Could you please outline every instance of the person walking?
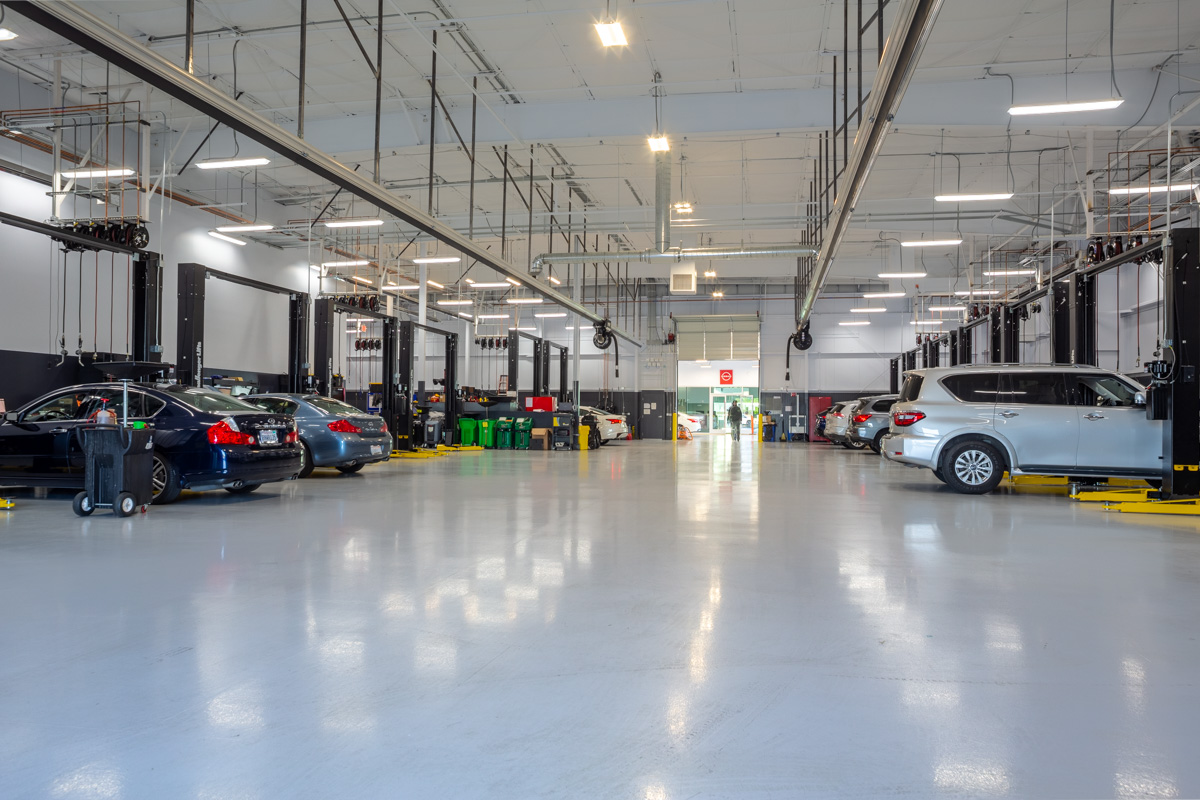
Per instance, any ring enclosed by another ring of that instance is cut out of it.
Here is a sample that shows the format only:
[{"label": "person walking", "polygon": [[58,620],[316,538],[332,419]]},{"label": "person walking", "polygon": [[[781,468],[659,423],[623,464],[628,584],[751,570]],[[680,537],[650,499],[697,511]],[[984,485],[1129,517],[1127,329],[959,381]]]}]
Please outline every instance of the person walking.
[{"label": "person walking", "polygon": [[727,418],[730,425],[732,441],[740,441],[740,428],[743,416],[742,411],[735,400],[727,412]]}]

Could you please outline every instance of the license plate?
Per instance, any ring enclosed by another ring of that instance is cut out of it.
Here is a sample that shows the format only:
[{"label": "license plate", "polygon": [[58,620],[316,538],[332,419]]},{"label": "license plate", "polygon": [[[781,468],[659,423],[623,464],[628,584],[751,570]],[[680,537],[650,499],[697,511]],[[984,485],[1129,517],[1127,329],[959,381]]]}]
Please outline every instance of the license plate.
[{"label": "license plate", "polygon": [[371,445],[370,451],[372,455],[382,455],[382,445]]},{"label": "license plate", "polygon": [[859,428],[857,433],[861,436],[865,436],[867,432],[867,429],[863,428]]},{"label": "license plate", "polygon": [[259,434],[259,443],[265,445],[274,445],[279,443],[278,432],[275,430],[262,430]]}]

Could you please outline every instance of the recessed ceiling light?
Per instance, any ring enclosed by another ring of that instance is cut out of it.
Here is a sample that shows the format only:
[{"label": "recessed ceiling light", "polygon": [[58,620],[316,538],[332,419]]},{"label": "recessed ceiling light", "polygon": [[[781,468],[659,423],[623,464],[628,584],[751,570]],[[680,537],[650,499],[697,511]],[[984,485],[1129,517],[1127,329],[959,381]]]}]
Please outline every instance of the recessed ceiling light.
[{"label": "recessed ceiling light", "polygon": [[965,310],[965,307],[960,305],[931,305],[926,307],[927,311],[939,313],[944,312],[960,312]]},{"label": "recessed ceiling light", "polygon": [[244,246],[248,243],[243,240],[220,233],[214,230],[208,232],[209,236],[240,246]]},{"label": "recessed ceiling light", "polygon": [[397,292],[418,290],[420,288],[418,284],[400,285],[390,284],[384,289],[387,291]]},{"label": "recessed ceiling light", "polygon": [[914,240],[901,242],[901,247],[924,247],[947,246],[956,246],[962,244],[962,238],[957,239],[927,240]]},{"label": "recessed ceiling light", "polygon": [[879,273],[878,277],[882,279],[895,279],[918,278],[926,277],[927,273],[923,271],[917,272],[887,272]]},{"label": "recessed ceiling light", "polygon": [[375,227],[383,225],[383,220],[379,219],[345,219],[343,220],[330,220],[322,222],[326,227],[331,228]]},{"label": "recessed ceiling light", "polygon": [[1110,110],[1119,107],[1123,102],[1122,98],[1104,100],[1043,104],[1020,106],[1014,106],[1009,109],[1010,115],[1028,115],[1065,113],[1098,110]]},{"label": "recessed ceiling light", "polygon": [[988,201],[999,201],[1011,199],[1015,193],[1007,192],[1005,193],[961,194],[939,195],[935,196],[935,201],[940,202],[965,202]]},{"label": "recessed ceiling light", "polygon": [[261,157],[234,159],[214,160],[208,160],[195,163],[196,167],[203,170],[218,169],[236,168],[258,166],[264,166],[270,163],[269,159]]},{"label": "recessed ceiling light", "polygon": [[215,229],[224,233],[230,233],[268,231],[272,230],[274,226],[270,224],[250,224],[246,225],[220,226]]}]

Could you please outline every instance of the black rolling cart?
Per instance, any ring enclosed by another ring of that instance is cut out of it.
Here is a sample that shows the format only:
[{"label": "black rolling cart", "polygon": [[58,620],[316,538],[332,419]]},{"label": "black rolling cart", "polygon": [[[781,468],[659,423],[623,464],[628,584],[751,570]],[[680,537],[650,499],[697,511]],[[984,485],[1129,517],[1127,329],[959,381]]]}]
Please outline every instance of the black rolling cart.
[{"label": "black rolling cart", "polygon": [[138,428],[113,425],[86,425],[77,430],[85,458],[84,490],[75,496],[72,509],[79,516],[89,516],[96,508],[111,508],[117,517],[127,517],[149,505],[152,499],[153,430],[145,427]]}]

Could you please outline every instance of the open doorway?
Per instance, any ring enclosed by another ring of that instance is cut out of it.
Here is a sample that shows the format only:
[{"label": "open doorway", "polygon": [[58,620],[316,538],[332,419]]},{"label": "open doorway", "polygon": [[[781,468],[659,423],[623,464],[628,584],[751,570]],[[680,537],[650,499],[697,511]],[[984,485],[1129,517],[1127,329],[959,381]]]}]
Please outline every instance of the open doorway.
[{"label": "open doorway", "polygon": [[753,432],[756,418],[760,408],[759,365],[757,361],[741,360],[737,361],[679,361],[679,374],[678,411],[680,424],[695,434],[729,434],[727,418],[729,408],[735,400],[743,412],[743,432]]}]

